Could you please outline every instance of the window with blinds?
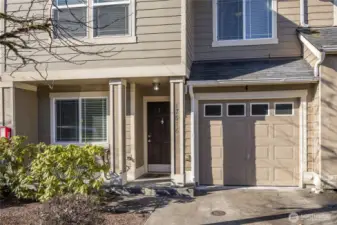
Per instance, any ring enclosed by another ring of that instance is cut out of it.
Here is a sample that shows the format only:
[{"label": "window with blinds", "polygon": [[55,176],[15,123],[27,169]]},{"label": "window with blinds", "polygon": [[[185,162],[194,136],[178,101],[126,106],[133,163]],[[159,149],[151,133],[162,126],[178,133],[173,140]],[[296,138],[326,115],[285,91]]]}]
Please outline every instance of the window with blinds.
[{"label": "window with blinds", "polygon": [[80,143],[107,142],[107,98],[80,98],[78,99],[59,99],[55,100],[55,141],[57,142]]},{"label": "window with blinds", "polygon": [[272,26],[273,22],[273,17],[272,0],[217,0],[217,40],[242,40],[261,39],[272,38],[273,36]]},{"label": "window with blinds", "polygon": [[54,38],[58,38],[70,36],[75,37],[86,37],[90,38],[102,36],[130,36],[132,32],[130,29],[132,22],[132,8],[130,8],[131,2],[133,0],[53,0],[52,16],[54,29]]}]

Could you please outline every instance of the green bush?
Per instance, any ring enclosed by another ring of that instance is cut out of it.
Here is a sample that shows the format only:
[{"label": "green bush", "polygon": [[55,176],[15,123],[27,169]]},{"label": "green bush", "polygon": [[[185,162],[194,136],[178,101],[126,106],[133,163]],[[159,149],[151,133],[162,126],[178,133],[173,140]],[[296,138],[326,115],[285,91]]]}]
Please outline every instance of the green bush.
[{"label": "green bush", "polygon": [[22,198],[31,198],[43,201],[51,199],[52,197],[69,193],[91,194],[99,190],[103,183],[102,173],[107,173],[109,169],[107,165],[97,160],[99,158],[103,158],[104,152],[102,147],[88,145],[83,147],[72,145],[65,146],[55,145],[47,145],[43,143],[26,145],[24,144],[26,137],[14,137],[9,140],[4,138],[0,139],[0,159],[3,165],[0,170],[0,183],[7,185],[12,193],[17,197]]},{"label": "green bush", "polygon": [[105,222],[104,217],[100,215],[98,202],[96,198],[90,196],[76,195],[67,195],[60,197],[55,197],[49,201],[45,202],[42,207],[39,213],[40,223],[38,224],[45,225],[75,225],[73,224],[89,225],[104,224]]},{"label": "green bush", "polygon": [[40,150],[37,145],[26,145],[24,142],[26,141],[26,137],[15,136],[10,139],[4,138],[0,138],[0,184],[3,196],[5,197],[9,194],[13,194],[19,197],[28,198],[32,197],[32,191],[26,181],[27,176],[29,173],[32,161],[37,155]]}]

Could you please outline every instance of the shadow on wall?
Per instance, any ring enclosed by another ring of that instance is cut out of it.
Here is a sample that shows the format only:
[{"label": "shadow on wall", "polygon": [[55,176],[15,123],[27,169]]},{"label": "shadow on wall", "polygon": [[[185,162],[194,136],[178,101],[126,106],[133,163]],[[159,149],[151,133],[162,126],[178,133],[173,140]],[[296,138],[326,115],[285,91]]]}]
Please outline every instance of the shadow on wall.
[{"label": "shadow on wall", "polygon": [[[200,185],[207,185],[249,186],[264,185],[276,185],[297,186],[299,178],[299,146],[298,137],[299,125],[299,116],[298,111],[299,101],[297,98],[294,110],[296,113],[296,117],[290,116],[274,117],[274,102],[269,103],[270,116],[250,116],[250,103],[259,102],[259,100],[255,101],[234,101],[237,103],[246,103],[246,116],[236,117],[227,117],[227,103],[235,103],[231,101],[221,102],[223,110],[222,117],[204,117],[203,113],[204,101],[200,101],[199,112],[202,112],[200,116],[199,138],[199,161]],[[219,101],[207,101],[207,103],[215,103],[219,104]],[[278,125],[287,127],[282,129]],[[293,131],[288,131],[290,126]],[[278,102],[282,100],[275,100]]]},{"label": "shadow on wall", "polygon": [[326,188],[330,188],[337,189],[337,165],[336,167],[337,158],[337,106],[336,102],[337,98],[337,84],[336,80],[337,70],[337,56],[329,55],[328,54],[322,66],[321,81],[321,115],[322,119],[321,138],[321,158],[322,180]]}]

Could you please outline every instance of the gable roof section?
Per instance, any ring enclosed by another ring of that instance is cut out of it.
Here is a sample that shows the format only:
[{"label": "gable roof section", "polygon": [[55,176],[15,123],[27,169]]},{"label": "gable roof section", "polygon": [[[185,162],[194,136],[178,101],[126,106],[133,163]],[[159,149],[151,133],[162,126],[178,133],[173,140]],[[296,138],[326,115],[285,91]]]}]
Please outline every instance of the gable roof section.
[{"label": "gable roof section", "polygon": [[278,58],[274,59],[252,59],[229,61],[230,60],[212,61],[198,61],[193,63],[190,76],[189,81],[218,81],[227,82],[236,81],[247,82],[251,81],[255,82],[264,81],[301,81],[305,82],[306,81],[311,82],[315,80],[313,70],[307,62],[301,58]]},{"label": "gable roof section", "polygon": [[323,28],[304,28],[298,29],[298,32],[306,39],[316,48],[320,51],[324,51],[326,49],[337,48],[337,27],[325,27]]}]

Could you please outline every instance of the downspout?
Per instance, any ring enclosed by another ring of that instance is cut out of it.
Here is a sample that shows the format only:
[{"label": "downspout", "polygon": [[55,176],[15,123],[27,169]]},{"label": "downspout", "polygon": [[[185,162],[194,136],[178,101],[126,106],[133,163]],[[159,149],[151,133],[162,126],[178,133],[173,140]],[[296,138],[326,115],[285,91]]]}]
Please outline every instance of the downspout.
[{"label": "downspout", "polygon": [[195,98],[192,85],[190,85],[188,86],[189,90],[190,99],[191,119],[190,117],[191,125],[191,133],[190,131],[191,138],[190,136],[191,158],[191,180],[192,180],[195,185],[196,183],[196,162],[195,145],[195,141],[194,143],[195,135],[194,136],[195,128],[195,111],[194,113],[195,107]]},{"label": "downspout", "polygon": [[319,77],[320,76],[319,69],[320,66],[323,62],[325,58],[326,54],[324,51],[322,51],[319,58],[315,64],[314,69],[314,75],[315,77]]},{"label": "downspout", "polygon": [[310,26],[305,22],[305,0],[300,0],[300,23],[301,27],[302,27],[306,28]]}]

